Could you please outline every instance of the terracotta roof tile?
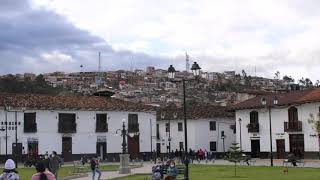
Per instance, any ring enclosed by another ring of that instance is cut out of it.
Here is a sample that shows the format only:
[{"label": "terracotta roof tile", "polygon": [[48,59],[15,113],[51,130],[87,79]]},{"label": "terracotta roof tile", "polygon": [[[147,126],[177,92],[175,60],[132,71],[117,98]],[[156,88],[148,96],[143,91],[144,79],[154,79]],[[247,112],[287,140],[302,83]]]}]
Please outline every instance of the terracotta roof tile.
[{"label": "terracotta roof tile", "polygon": [[136,103],[129,102],[121,100],[110,98],[91,96],[58,96],[54,95],[32,94],[20,94],[0,93],[0,106],[4,106],[6,103],[12,107],[25,107],[29,109],[35,109],[58,110],[64,109],[75,110],[111,110],[132,111],[153,111],[157,110],[154,107]]},{"label": "terracotta roof tile", "polygon": [[320,102],[320,88],[313,88],[315,89],[310,89],[297,91],[293,91],[288,93],[275,93],[262,96],[262,95],[256,97],[240,103],[236,104],[232,106],[231,107],[232,110],[249,109],[261,108],[263,107],[261,104],[261,99],[262,97],[266,97],[267,101],[267,106],[273,106],[273,100],[275,96],[278,98],[278,106],[287,106],[292,105],[309,103],[316,102]]},{"label": "terracotta roof tile", "polygon": [[[198,106],[187,106],[187,119],[197,119],[218,118],[234,118],[234,115],[235,116],[233,112],[228,111],[227,112],[228,108],[223,106],[202,105],[201,105],[196,105]],[[157,109],[157,120],[168,120],[179,119],[184,119],[183,107],[179,107],[179,108],[173,105],[162,108]],[[161,117],[161,115],[165,115],[163,119]]]}]

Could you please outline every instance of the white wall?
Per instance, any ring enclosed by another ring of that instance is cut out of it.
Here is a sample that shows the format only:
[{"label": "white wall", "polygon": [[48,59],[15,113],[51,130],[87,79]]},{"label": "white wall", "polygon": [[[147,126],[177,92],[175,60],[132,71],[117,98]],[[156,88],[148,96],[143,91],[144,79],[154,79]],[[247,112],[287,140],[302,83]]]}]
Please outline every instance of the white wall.
[{"label": "white wall", "polygon": [[[271,109],[272,129],[272,133],[273,139],[272,143],[273,147],[273,151],[276,152],[276,139],[285,139],[285,146],[286,152],[290,152],[289,141],[289,134],[304,134],[304,140],[305,152],[315,152],[319,151],[319,145],[318,138],[313,136],[316,135],[316,131],[312,128],[312,124],[307,123],[310,118],[310,113],[312,113],[316,116],[319,111],[320,103],[311,103],[309,104],[304,104],[295,106],[298,110],[299,121],[302,121],[302,132],[284,132],[284,122],[288,122],[288,111],[289,107],[279,107]],[[269,115],[269,111],[266,109],[253,109],[251,110],[236,110],[236,126],[237,130],[236,137],[238,143],[240,143],[240,129],[239,118],[242,118],[241,127],[242,145],[242,149],[247,152],[251,152],[251,139],[255,138],[260,139],[260,152],[270,152],[270,135]],[[250,121],[250,117],[249,113],[254,110],[259,113],[259,123],[260,133],[248,133],[247,125]]]},{"label": "white wall", "polygon": [[[62,133],[58,133],[58,113],[76,113],[77,133],[71,133],[72,139],[72,154],[96,153],[96,144],[98,136],[106,136],[107,142],[107,153],[120,153],[122,140],[121,136],[116,136],[115,133],[117,129],[122,128],[122,119],[128,119],[128,114],[131,113],[138,114],[140,137],[140,152],[151,152],[151,136],[155,137],[156,133],[156,119],[155,112],[135,112],[113,111],[59,111],[37,110],[28,110],[25,112],[36,112],[37,133],[24,133],[23,128],[24,116],[23,112],[18,112],[17,121],[22,123],[18,127],[18,142],[21,142],[25,148],[25,152],[27,152],[27,144],[28,138],[34,138],[38,139],[39,147],[39,153],[43,154],[47,151],[57,151],[59,154],[62,150]],[[95,130],[96,122],[95,118],[97,113],[107,113],[108,132],[104,133],[96,133]],[[12,150],[12,145],[15,141],[15,130],[8,130],[8,154],[11,154]],[[0,154],[5,154],[5,131],[0,131]],[[5,125],[1,125],[1,122],[5,123],[5,112],[0,109],[0,127],[5,128]],[[15,122],[15,112],[8,112],[7,116],[8,118],[8,122]],[[153,138],[152,147],[154,151],[156,147],[156,140]],[[151,127],[150,124],[150,119],[151,121]]]},{"label": "white wall", "polygon": [[[235,141],[235,135],[232,129],[230,129],[230,125],[234,124],[234,119],[219,118],[214,119],[205,119],[187,120],[188,143],[188,147],[194,150],[203,149],[210,150],[210,141],[216,141],[217,145],[217,152],[223,152],[223,142],[220,136],[221,131],[225,131],[225,150],[227,151],[231,144],[231,143]],[[184,142],[184,131],[178,132],[178,122],[183,122],[183,120],[170,120],[171,140],[172,138],[171,145],[171,150],[179,149],[179,142]],[[160,139],[161,145],[161,153],[166,153],[167,149],[169,134],[165,132],[165,124],[169,122],[168,120],[161,120],[156,122],[159,124]],[[216,121],[216,131],[210,131],[209,121]],[[184,123],[183,125],[183,131],[184,129]]]}]

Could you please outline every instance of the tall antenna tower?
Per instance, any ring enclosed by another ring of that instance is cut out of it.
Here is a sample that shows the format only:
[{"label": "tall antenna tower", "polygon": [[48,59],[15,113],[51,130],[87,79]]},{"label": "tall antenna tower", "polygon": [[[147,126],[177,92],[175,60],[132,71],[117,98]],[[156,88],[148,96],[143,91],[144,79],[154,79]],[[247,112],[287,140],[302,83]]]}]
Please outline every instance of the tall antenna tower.
[{"label": "tall antenna tower", "polygon": [[186,51],[186,72],[189,72],[190,68],[190,61],[189,56]]},{"label": "tall antenna tower", "polygon": [[98,71],[100,74],[101,70],[101,52],[99,52],[99,58]]}]

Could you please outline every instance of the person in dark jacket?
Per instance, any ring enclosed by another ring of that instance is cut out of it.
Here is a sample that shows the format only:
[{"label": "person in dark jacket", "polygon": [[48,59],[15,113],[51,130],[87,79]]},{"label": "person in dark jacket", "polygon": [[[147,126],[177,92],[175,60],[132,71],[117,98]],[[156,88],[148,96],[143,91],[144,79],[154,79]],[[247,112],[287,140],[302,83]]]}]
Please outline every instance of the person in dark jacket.
[{"label": "person in dark jacket", "polygon": [[99,169],[99,161],[96,155],[94,158],[93,156],[91,160],[90,161],[90,165],[92,172],[92,180],[95,180],[95,174],[98,173],[98,180],[100,180],[101,175],[101,171]]},{"label": "person in dark jacket", "polygon": [[62,159],[57,155],[56,151],[53,151],[50,159],[50,163],[49,166],[51,170],[51,172],[55,175],[56,179],[57,180],[58,180],[58,174],[62,161]]}]

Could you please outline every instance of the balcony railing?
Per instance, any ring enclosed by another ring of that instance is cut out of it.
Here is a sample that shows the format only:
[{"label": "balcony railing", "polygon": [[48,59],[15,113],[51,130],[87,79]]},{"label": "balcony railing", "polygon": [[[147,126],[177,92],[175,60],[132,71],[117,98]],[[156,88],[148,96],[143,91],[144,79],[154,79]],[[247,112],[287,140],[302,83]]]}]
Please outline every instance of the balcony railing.
[{"label": "balcony railing", "polygon": [[58,132],[61,133],[76,133],[76,127],[77,127],[76,123],[59,123]]},{"label": "balcony railing", "polygon": [[249,134],[250,133],[258,133],[259,131],[259,124],[257,123],[249,123],[247,126]]},{"label": "balcony railing", "polygon": [[128,128],[128,132],[130,133],[134,133],[139,132],[139,124],[129,124]]},{"label": "balcony railing", "polygon": [[25,123],[24,126],[24,133],[36,133],[37,131],[37,123]]},{"label": "balcony railing", "polygon": [[302,121],[292,121],[290,122],[284,122],[284,131],[287,132],[301,132],[302,130]]},{"label": "balcony railing", "polygon": [[96,127],[96,132],[108,132],[108,124],[97,124]]}]

